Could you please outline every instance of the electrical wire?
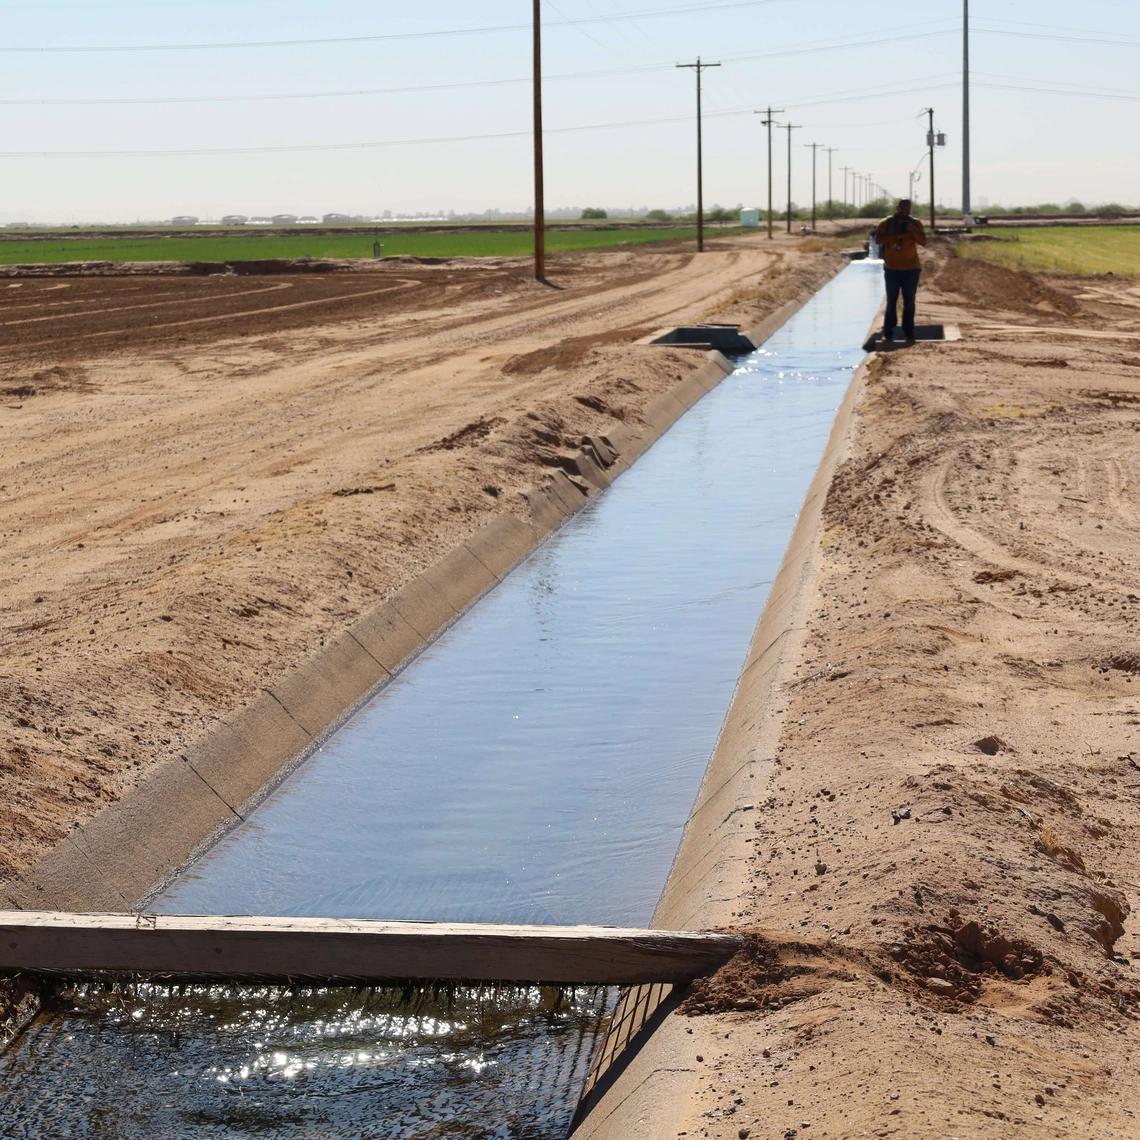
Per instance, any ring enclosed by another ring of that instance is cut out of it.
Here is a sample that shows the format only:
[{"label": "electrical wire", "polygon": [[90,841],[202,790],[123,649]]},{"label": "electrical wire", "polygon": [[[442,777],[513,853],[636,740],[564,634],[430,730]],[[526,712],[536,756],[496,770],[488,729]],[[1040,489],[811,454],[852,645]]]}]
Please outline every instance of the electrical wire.
[{"label": "electrical wire", "polygon": [[[1024,27],[1042,28],[1055,31],[1074,32],[1085,35],[1098,36],[1116,36],[1126,43],[1129,38],[1140,42],[1140,33],[1121,33],[1109,32],[1102,29],[1094,29],[1076,28],[1020,21],[1004,20],[999,18],[986,16],[975,18],[983,23],[1008,24]],[[980,23],[974,22],[972,27],[980,27]]]},{"label": "electrical wire", "polygon": [[[275,146],[117,151],[12,151],[0,152],[0,158],[106,158],[173,157],[342,151],[500,140],[531,137],[531,130],[520,130],[477,134],[360,142],[313,144],[287,144]],[[546,128],[543,134],[550,135],[652,126],[692,121],[692,114],[677,115],[619,122]],[[873,92],[860,95],[846,94],[799,103],[799,107],[844,103],[931,91],[956,86],[955,82],[936,85],[927,84],[899,91]],[[705,112],[704,119],[726,118],[753,114],[755,108],[748,107]]]},{"label": "electrical wire", "polygon": [[970,30],[978,34],[985,35],[1054,41],[1061,41],[1067,43],[1080,43],[1099,44],[1118,47],[1140,47],[1140,40],[1134,39],[1122,39],[1096,38],[1089,36],[1055,35],[1035,32],[1011,31],[999,29],[977,27]]},{"label": "electrical wire", "polygon": [[[197,104],[297,100],[369,96],[527,84],[532,82],[530,75],[516,78],[378,88],[352,89],[336,91],[194,96],[165,96],[114,98],[54,99],[0,99],[0,106],[99,106]],[[787,56],[871,46],[954,34],[954,28],[901,35],[887,36],[877,32],[858,33],[866,38],[846,42],[842,39],[808,41],[765,52],[737,53],[720,57],[731,62],[747,62]],[[675,70],[675,62],[544,76],[544,82],[599,78]],[[927,21],[910,27],[921,27],[941,21]]]},{"label": "electrical wire", "polygon": [[[1003,74],[974,71],[971,77],[976,77],[1000,80],[1011,83],[1036,84],[1049,84],[1051,89],[1072,89],[1074,93],[1102,93],[1106,95],[1119,96],[1135,98],[1140,97],[1140,92],[1116,88],[1100,87],[1088,84],[1074,84],[1023,76],[1012,76]],[[1060,93],[1069,93],[1064,90]]]},{"label": "electrical wire", "polygon": [[1109,93],[1098,91],[1067,90],[1058,88],[1042,87],[986,82],[974,82],[972,86],[990,89],[1043,93],[1084,98],[1093,98],[1123,101],[1140,101],[1140,93]]},{"label": "electrical wire", "polygon": [[[0,53],[18,54],[97,53],[129,53],[253,49],[350,44],[488,34],[531,30],[532,23],[518,24],[365,35],[280,40],[217,42],[172,44],[60,45],[33,47],[0,46]],[[543,29],[637,19],[656,18],[762,6],[783,2],[783,0],[720,0],[716,3],[675,8],[647,10],[621,15],[583,17],[571,20],[544,22]]]}]

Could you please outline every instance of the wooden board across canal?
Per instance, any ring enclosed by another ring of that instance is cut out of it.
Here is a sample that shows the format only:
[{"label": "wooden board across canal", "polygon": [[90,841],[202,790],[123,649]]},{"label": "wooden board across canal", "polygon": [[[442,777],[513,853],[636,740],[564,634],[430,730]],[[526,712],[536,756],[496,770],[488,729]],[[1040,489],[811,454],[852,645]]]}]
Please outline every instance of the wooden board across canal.
[{"label": "wooden board across canal", "polygon": [[141,974],[174,978],[217,978],[277,981],[380,982],[413,979],[621,985],[686,982],[716,970],[740,948],[740,938],[716,933],[588,926],[542,926],[379,921],[319,918],[129,914],[73,914],[54,912],[0,911],[0,972],[30,972],[69,976]]}]

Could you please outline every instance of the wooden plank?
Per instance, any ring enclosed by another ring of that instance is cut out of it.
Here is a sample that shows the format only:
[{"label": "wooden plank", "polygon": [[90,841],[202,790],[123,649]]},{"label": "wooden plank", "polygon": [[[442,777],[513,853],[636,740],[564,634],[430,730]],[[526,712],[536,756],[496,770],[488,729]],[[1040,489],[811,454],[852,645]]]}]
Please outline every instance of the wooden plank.
[{"label": "wooden plank", "polygon": [[543,926],[401,922],[314,918],[121,914],[73,914],[57,912],[0,911],[0,972],[26,971],[74,976],[101,974],[140,974],[195,978],[376,982],[416,978],[446,980],[629,985],[656,982],[682,983],[717,969],[735,953],[742,941],[735,936],[697,932],[585,926]]}]

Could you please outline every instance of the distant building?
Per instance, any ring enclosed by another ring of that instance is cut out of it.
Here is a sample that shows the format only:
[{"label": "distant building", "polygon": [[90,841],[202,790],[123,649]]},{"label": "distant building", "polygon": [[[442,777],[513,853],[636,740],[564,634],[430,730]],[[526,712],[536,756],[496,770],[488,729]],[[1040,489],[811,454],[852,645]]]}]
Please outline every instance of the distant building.
[{"label": "distant building", "polygon": [[274,220],[270,217],[262,216],[254,216],[249,219],[249,224],[256,225],[272,225]]},{"label": "distant building", "polygon": [[19,221],[6,223],[6,228],[11,229],[24,229],[29,228],[30,223]]},{"label": "distant building", "polygon": [[316,216],[306,215],[298,218],[297,220],[299,224],[315,224],[319,222],[319,220]]},{"label": "distant building", "polygon": [[176,216],[171,219],[171,225],[178,226],[192,226],[197,224],[199,219],[195,216],[184,215],[182,216]]},{"label": "distant building", "polygon": [[297,215],[287,214],[280,214],[272,216],[272,224],[280,226],[297,224],[298,220]]},{"label": "distant building", "polygon": [[221,220],[222,225],[232,226],[245,225],[250,220],[246,215],[224,215]]},{"label": "distant building", "polygon": [[341,213],[328,213],[322,216],[322,222],[326,224],[337,225],[350,224],[354,221],[351,216]]}]

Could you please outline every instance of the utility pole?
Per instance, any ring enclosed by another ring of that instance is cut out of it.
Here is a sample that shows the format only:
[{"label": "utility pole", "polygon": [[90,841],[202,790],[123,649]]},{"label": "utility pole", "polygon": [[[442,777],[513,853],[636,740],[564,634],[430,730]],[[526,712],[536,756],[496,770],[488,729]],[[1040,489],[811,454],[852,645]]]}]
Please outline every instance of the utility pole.
[{"label": "utility pole", "polygon": [[817,151],[823,144],[812,143],[810,144],[804,144],[805,148],[809,148],[813,150],[812,165],[812,197],[811,220],[811,228],[814,233],[816,227],[816,201],[817,197],[816,186]]},{"label": "utility pole", "polygon": [[928,132],[927,137],[929,153],[930,195],[930,213],[931,235],[935,232],[936,223],[935,202],[934,153],[936,139],[933,124],[933,108],[927,108],[924,112],[928,117]]},{"label": "utility pole", "polygon": [[677,68],[694,69],[696,77],[697,143],[697,250],[702,253],[704,249],[703,228],[703,169],[702,146],[701,89],[701,74],[704,69],[722,66],[718,63],[702,63],[699,56],[694,64],[677,64]]},{"label": "utility pole", "polygon": [[962,86],[963,108],[962,210],[964,225],[968,227],[970,223],[971,203],[970,169],[970,116],[969,93],[969,17],[968,0],[963,0],[963,75]]},{"label": "utility pole", "polygon": [[535,184],[534,221],[534,273],[536,281],[545,282],[545,230],[542,107],[541,52],[541,21],[540,0],[533,0],[533,80],[534,180]]},{"label": "utility pole", "polygon": [[829,221],[833,221],[833,203],[834,205],[832,186],[832,154],[836,152],[839,148],[827,147],[825,150],[828,155],[828,217]]},{"label": "utility pole", "polygon": [[792,196],[792,149],[791,132],[795,129],[801,129],[802,125],[789,124],[783,124],[783,129],[787,129],[787,204],[786,231],[790,236],[791,232]]},{"label": "utility pole", "polygon": [[769,241],[773,239],[773,211],[772,207],[773,199],[773,190],[772,139],[772,128],[775,122],[773,116],[777,113],[783,113],[782,109],[773,109],[769,106],[765,111],[759,111],[753,112],[766,115],[762,122],[767,128],[767,232]]},{"label": "utility pole", "polygon": [[845,207],[847,204],[847,189],[848,173],[854,174],[854,168],[845,166],[841,168],[844,174],[843,201]]}]

